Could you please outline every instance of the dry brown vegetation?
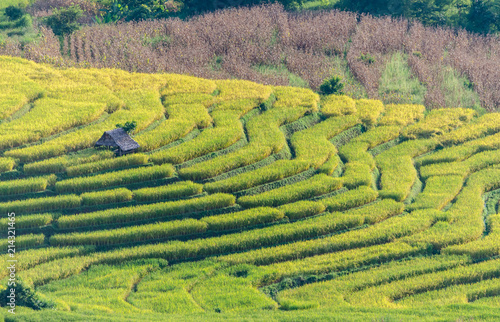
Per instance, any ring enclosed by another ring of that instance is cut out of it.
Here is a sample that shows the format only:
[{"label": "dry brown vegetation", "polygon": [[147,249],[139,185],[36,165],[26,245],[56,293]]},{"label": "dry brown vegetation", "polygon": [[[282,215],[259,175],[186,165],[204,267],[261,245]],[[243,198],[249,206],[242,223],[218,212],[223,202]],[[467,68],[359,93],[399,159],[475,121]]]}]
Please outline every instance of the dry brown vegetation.
[{"label": "dry brown vegetation", "polygon": [[[266,84],[287,85],[289,72],[299,76],[307,82],[311,88],[317,89],[323,80],[335,73],[334,68],[336,59],[346,60],[351,73],[365,87],[369,98],[377,98],[380,75],[390,55],[396,51],[405,52],[411,70],[428,89],[424,100],[429,107],[447,106],[442,86],[444,71],[449,65],[471,81],[474,89],[479,94],[482,106],[489,110],[496,110],[500,103],[500,45],[498,37],[484,37],[465,32],[442,28],[425,27],[418,23],[392,18],[374,18],[370,16],[338,11],[324,11],[297,13],[286,12],[282,6],[276,4],[245,8],[232,9],[209,13],[186,20],[172,19],[88,26],[64,38],[62,46],[50,30],[40,29],[43,37],[38,43],[25,46],[7,41],[0,49],[0,53],[24,57],[40,62],[54,63],[60,66],[115,68],[146,73],[167,72],[187,74],[209,78],[242,78]],[[271,72],[262,72],[258,66],[269,68]],[[59,3],[66,0],[52,0]]]}]

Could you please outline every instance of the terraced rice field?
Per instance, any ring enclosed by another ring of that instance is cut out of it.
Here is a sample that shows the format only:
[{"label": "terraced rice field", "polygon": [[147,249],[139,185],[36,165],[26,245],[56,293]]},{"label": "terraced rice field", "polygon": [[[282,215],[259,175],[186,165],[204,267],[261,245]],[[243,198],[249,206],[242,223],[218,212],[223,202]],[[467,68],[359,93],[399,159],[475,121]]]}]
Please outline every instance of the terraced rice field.
[{"label": "terraced rice field", "polygon": [[[57,69],[16,58],[0,57],[0,113],[4,116],[0,125],[0,202],[2,231],[0,276],[5,289],[8,278],[8,228],[15,227],[16,278],[35,295],[18,304],[16,317],[22,320],[158,320],[228,319],[285,320],[348,319],[357,320],[390,319],[500,319],[500,216],[497,212],[500,195],[500,114],[477,115],[473,110],[460,108],[427,111],[422,105],[384,105],[379,101],[336,96],[321,96],[305,88],[267,86],[240,80],[208,80],[172,74],[133,74],[118,70]],[[131,136],[142,146],[139,153],[117,158],[112,152],[92,148],[103,132],[133,119],[138,124]]]}]

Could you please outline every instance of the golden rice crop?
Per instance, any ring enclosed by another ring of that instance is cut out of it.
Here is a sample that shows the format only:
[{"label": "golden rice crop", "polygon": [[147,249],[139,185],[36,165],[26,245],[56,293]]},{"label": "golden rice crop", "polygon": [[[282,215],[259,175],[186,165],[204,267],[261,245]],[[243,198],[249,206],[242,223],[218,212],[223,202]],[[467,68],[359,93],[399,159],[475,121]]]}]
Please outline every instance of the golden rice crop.
[{"label": "golden rice crop", "polygon": [[10,171],[13,169],[16,164],[16,162],[14,159],[10,158],[0,158],[0,173]]},{"label": "golden rice crop", "polygon": [[50,176],[23,179],[4,181],[0,181],[0,195],[5,195],[22,194],[38,192],[44,191],[47,187],[54,184],[56,180],[55,174]]},{"label": "golden rice crop", "polygon": [[402,132],[403,137],[414,139],[421,138],[428,138],[444,134],[444,133],[449,132],[458,127],[471,121],[476,114],[475,110],[462,108],[445,108],[441,109],[432,110],[422,121],[411,125],[404,129]]},{"label": "golden rice crop", "polygon": [[309,179],[293,184],[285,186],[259,194],[250,196],[239,197],[237,203],[245,207],[268,206],[277,206],[288,203],[328,193],[338,189],[342,187],[342,180],[338,178],[333,178],[323,174],[319,174]]},{"label": "golden rice crop", "polygon": [[[17,229],[32,228],[44,226],[49,224],[52,222],[53,218],[52,214],[47,213],[43,214],[38,214],[22,216],[17,216],[15,219],[15,223],[11,224]],[[1,231],[5,233],[7,232],[7,228],[11,225],[8,224],[14,221],[9,219],[14,217],[4,218],[0,219],[0,223]]]},{"label": "golden rice crop", "polygon": [[121,185],[170,177],[174,174],[175,171],[171,164],[165,164],[163,165],[153,166],[112,172],[88,177],[83,177],[63,180],[56,183],[56,191],[59,193],[74,192],[79,192]]},{"label": "golden rice crop", "polygon": [[343,95],[329,95],[322,101],[321,106],[321,111],[324,115],[329,117],[334,116],[340,116],[344,115],[355,114],[357,110],[356,107],[356,102],[351,98],[347,96]]},{"label": "golden rice crop", "polygon": [[106,170],[122,168],[137,165],[143,165],[149,162],[149,156],[142,154],[130,154],[118,158],[110,159],[106,159],[95,162],[86,163],[78,165],[66,167],[66,172],[70,177],[77,176],[81,176],[86,174],[90,174]]},{"label": "golden rice crop", "polygon": [[205,217],[199,220],[208,224],[208,229],[218,231],[228,230],[240,228],[276,221],[284,217],[284,213],[276,209],[268,207],[260,207],[227,214]]},{"label": "golden rice crop", "polygon": [[385,112],[379,121],[377,125],[384,126],[397,125],[402,126],[406,126],[415,122],[423,118],[424,116],[425,107],[423,105],[413,104],[390,104],[385,106]]},{"label": "golden rice crop", "polygon": [[357,110],[356,114],[359,118],[366,126],[370,127],[376,124],[378,119],[380,115],[384,110],[385,108],[382,102],[377,100],[360,99],[355,101],[356,103],[356,110]]},{"label": "golden rice crop", "polygon": [[227,194],[214,194],[205,197],[146,205],[110,209],[101,211],[58,217],[58,227],[63,228],[71,228],[87,226],[94,226],[108,224],[114,224],[156,218],[161,218],[178,215],[186,213],[222,208],[234,205],[235,197]]},{"label": "golden rice crop", "polygon": [[189,219],[180,220],[123,228],[80,233],[58,234],[52,235],[49,240],[50,245],[55,246],[82,245],[96,245],[96,246],[138,242],[140,241],[172,237],[183,235],[201,233],[207,229],[207,224],[197,220]]},{"label": "golden rice crop", "polygon": [[141,202],[157,201],[165,199],[171,199],[185,197],[202,193],[203,185],[191,182],[192,181],[183,181],[163,186],[146,188],[138,189],[133,191],[133,198],[138,201]]},{"label": "golden rice crop", "polygon": [[133,195],[132,191],[125,188],[118,188],[120,189],[107,190],[95,192],[90,192],[81,194],[80,196],[82,200],[82,206],[87,206],[105,204],[110,203],[123,202],[132,200]]},{"label": "golden rice crop", "polygon": [[72,195],[61,195],[61,196],[38,198],[26,199],[0,203],[0,212],[5,213],[10,212],[14,212],[19,215],[23,215],[24,213],[31,212],[46,211],[63,209],[74,208],[80,206],[81,200],[80,196]]}]

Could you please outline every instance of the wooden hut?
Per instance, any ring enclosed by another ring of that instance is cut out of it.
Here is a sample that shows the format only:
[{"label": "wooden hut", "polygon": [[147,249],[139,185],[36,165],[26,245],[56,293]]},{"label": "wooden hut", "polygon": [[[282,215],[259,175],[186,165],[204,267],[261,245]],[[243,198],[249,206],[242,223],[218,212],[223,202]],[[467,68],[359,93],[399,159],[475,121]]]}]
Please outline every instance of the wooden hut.
[{"label": "wooden hut", "polygon": [[136,152],[140,146],[137,142],[133,140],[123,128],[115,128],[117,129],[107,131],[103,134],[101,138],[96,142],[95,147],[102,147],[117,148],[116,152],[119,156],[127,154]]}]

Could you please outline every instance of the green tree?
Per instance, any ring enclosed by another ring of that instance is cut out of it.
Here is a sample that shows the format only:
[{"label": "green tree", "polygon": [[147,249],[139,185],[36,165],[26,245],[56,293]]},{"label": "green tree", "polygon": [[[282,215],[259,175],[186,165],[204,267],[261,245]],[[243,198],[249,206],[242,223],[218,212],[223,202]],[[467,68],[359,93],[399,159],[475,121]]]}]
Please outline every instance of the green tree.
[{"label": "green tree", "polygon": [[5,16],[7,16],[8,17],[11,22],[20,18],[24,15],[24,13],[22,9],[12,5],[5,8]]},{"label": "green tree", "polygon": [[60,36],[71,33],[79,29],[80,29],[80,25],[77,21],[83,14],[83,12],[79,6],[72,5],[72,6],[65,8],[55,9],[52,15],[48,17],[44,20],[45,24],[53,30],[54,34]]},{"label": "green tree", "polygon": [[472,31],[481,33],[485,34],[490,32],[495,33],[500,31],[500,1],[478,0],[473,0],[472,4],[469,11],[467,18],[468,22],[468,29]]}]

